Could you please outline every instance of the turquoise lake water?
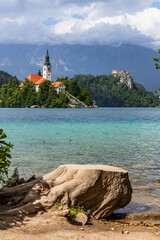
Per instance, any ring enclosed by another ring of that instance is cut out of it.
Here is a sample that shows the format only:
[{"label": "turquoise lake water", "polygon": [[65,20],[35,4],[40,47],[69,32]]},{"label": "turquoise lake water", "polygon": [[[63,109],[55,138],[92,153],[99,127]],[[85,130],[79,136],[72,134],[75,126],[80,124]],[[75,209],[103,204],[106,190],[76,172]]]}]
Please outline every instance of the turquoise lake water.
[{"label": "turquoise lake water", "polygon": [[160,108],[99,108],[97,109],[0,109],[0,127],[6,131],[9,140],[14,146],[12,153],[12,168],[18,167],[21,175],[27,176],[31,176],[31,174],[42,175],[53,170],[61,164],[71,163],[86,164],[106,164],[121,167],[129,171],[129,176],[132,182],[133,191],[133,199],[129,207],[135,209],[136,208],[138,212],[149,211],[155,212],[160,211],[160,184],[155,184],[155,181],[160,179]]}]

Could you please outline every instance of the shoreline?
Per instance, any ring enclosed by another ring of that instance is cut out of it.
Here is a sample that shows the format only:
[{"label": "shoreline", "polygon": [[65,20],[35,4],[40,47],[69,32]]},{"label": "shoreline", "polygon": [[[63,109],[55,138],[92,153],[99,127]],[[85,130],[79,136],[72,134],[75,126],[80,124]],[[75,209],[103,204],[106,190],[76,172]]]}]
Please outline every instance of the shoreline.
[{"label": "shoreline", "polygon": [[[4,240],[55,240],[61,240],[65,239],[70,240],[83,240],[81,239],[90,240],[103,240],[107,238],[107,240],[121,239],[128,240],[142,240],[146,239],[153,240],[158,240],[160,237],[160,221],[159,222],[149,219],[145,221],[144,220],[142,225],[142,218],[132,221],[134,220],[126,218],[120,219],[114,219],[100,220],[90,219],[87,225],[83,226],[79,225],[74,225],[69,222],[67,218],[59,216],[57,211],[51,209],[44,212],[40,212],[35,215],[11,217],[0,218],[1,225],[0,230],[0,238]],[[160,219],[160,215],[157,217]]]}]

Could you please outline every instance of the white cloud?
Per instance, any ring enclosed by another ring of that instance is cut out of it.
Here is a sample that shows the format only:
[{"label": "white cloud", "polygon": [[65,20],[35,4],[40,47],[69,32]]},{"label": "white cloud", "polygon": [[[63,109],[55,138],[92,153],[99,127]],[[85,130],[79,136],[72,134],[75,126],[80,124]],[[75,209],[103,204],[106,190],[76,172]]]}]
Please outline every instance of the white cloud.
[{"label": "white cloud", "polygon": [[2,43],[11,42],[9,43],[19,42],[40,44],[44,43],[53,44],[67,43],[71,44],[75,43],[88,44],[111,44],[130,43],[153,47],[157,48],[160,41],[160,34],[158,30],[160,26],[160,9],[151,7],[155,0],[94,0],[31,0],[0,0],[0,42]]},{"label": "white cloud", "polygon": [[152,36],[155,40],[160,40],[160,32],[158,31],[160,28],[160,9],[152,8],[148,8],[150,9],[146,9],[142,12],[139,12],[134,15],[128,15],[127,18],[128,24],[129,24],[134,28],[138,30],[143,34],[148,36]]}]

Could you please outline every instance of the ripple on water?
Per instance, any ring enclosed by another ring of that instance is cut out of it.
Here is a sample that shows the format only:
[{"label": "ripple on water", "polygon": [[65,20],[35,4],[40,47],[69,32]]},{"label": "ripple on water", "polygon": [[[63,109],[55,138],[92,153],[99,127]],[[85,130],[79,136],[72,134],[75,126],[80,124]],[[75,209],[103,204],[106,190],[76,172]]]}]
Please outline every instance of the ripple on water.
[{"label": "ripple on water", "polygon": [[[97,109],[0,109],[0,120],[1,126],[7,133],[9,141],[15,145],[12,151],[12,171],[15,166],[19,166],[21,175],[28,175],[34,173],[37,175],[42,175],[56,168],[61,164],[71,163],[84,164],[88,163],[99,164],[105,164],[120,167],[128,170],[134,192],[132,197],[135,198],[137,203],[147,205],[149,201],[149,207],[157,207],[159,203],[159,186],[157,181],[160,175],[160,150],[159,146],[160,138],[160,109],[152,108],[101,108]],[[145,199],[143,203],[142,199]]]}]

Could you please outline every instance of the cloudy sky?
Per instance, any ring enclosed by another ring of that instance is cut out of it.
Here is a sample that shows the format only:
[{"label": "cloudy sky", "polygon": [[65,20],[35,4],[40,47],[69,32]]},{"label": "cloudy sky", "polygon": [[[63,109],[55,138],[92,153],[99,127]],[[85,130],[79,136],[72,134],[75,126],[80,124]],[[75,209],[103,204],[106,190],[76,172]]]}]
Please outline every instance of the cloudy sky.
[{"label": "cloudy sky", "polygon": [[155,49],[160,48],[160,0],[77,0],[0,0],[0,43],[22,43],[45,44],[60,44],[64,43],[69,44],[92,44],[115,45],[119,45],[125,43],[137,44],[142,46],[151,47]]}]

